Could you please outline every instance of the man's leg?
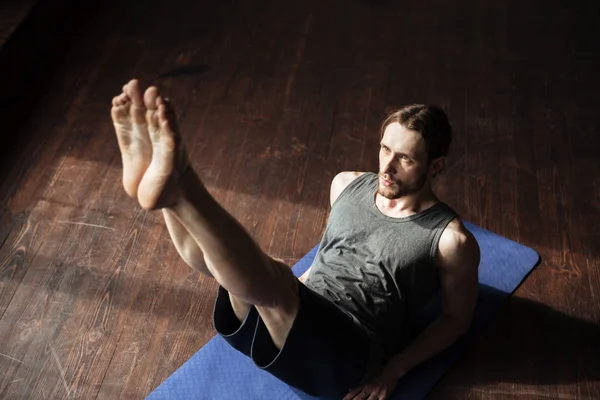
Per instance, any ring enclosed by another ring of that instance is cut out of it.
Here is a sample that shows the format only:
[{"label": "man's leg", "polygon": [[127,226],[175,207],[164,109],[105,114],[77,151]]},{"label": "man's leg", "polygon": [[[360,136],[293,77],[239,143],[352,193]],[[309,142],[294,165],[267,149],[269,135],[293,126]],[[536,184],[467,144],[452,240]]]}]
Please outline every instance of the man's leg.
[{"label": "man's leg", "polygon": [[[179,254],[186,264],[198,271],[208,276],[213,277],[208,268],[204,258],[204,254],[194,239],[183,225],[176,218],[169,209],[162,209],[165,222],[172,240]],[[242,322],[248,313],[251,305],[242,301],[229,292],[229,298],[234,312],[238,320]]]},{"label": "man's leg", "polygon": [[213,199],[192,169],[187,165],[183,155],[183,148],[174,126],[174,118],[168,114],[167,106],[155,88],[148,89],[144,95],[143,102],[146,108],[146,125],[150,140],[144,138],[140,113],[135,112],[142,107],[140,100],[142,96],[136,81],[125,87],[126,93],[113,99],[113,116],[123,159],[123,182],[128,195],[137,197],[142,207],[149,210],[166,208],[193,237],[203,253],[208,271],[230,295],[244,303],[255,304],[276,346],[281,348],[299,308],[298,283],[288,266],[267,256],[250,237],[241,225]]}]

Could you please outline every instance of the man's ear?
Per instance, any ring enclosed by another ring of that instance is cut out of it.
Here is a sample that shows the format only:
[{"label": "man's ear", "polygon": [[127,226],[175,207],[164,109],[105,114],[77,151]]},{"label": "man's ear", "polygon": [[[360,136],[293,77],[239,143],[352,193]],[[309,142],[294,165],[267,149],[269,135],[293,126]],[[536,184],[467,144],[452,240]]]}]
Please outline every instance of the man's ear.
[{"label": "man's ear", "polygon": [[446,156],[442,156],[432,160],[430,163],[430,171],[432,175],[432,177],[435,177],[441,173],[445,167],[446,163]]}]

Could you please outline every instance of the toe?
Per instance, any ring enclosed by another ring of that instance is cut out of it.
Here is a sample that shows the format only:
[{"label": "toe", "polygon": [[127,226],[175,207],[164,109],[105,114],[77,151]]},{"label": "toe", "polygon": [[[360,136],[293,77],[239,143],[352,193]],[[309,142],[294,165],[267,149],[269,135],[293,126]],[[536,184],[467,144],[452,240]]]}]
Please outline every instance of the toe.
[{"label": "toe", "polygon": [[158,119],[162,127],[163,126],[166,124],[164,123],[168,123],[168,119],[166,111],[166,108],[164,104],[161,104],[158,108]]},{"label": "toe", "polygon": [[176,130],[173,129],[174,119],[170,117],[169,109],[164,105],[161,105],[156,113],[158,122],[160,124],[161,136],[161,140],[163,145],[170,150],[174,150],[177,141],[177,137]]},{"label": "toe", "polygon": [[137,107],[144,107],[143,96],[140,86],[139,81],[136,79],[132,80],[131,80],[128,86],[128,90],[127,93],[132,100],[133,104]]},{"label": "toe", "polygon": [[117,97],[117,105],[123,105],[130,101],[130,100],[127,94],[123,93]]},{"label": "toe", "polygon": [[127,122],[129,110],[129,105],[126,103],[123,105],[117,103],[114,107],[111,108],[111,114],[113,121],[113,122],[121,124],[126,124]]},{"label": "toe", "polygon": [[169,118],[172,109],[168,100],[159,95],[156,99],[156,106],[158,110],[163,109],[163,113]]},{"label": "toe", "polygon": [[170,101],[161,98],[162,102],[162,111],[159,115],[161,125],[163,122],[167,124],[170,130],[173,134],[177,134],[178,130],[177,122],[177,118],[175,113],[171,105]]},{"label": "toe", "polygon": [[158,91],[156,87],[154,86],[150,86],[146,91],[144,95],[144,103],[146,107],[150,110],[156,110],[156,99],[158,95]]},{"label": "toe", "polygon": [[145,113],[145,117],[151,141],[153,142],[157,141],[159,136],[160,136],[159,131],[160,129],[158,117],[156,110],[147,109]]},{"label": "toe", "polygon": [[131,100],[131,104],[130,113],[133,120],[134,124],[143,125],[146,121],[146,109],[142,100],[142,95],[140,90],[138,81],[132,81],[128,88],[128,92]]}]

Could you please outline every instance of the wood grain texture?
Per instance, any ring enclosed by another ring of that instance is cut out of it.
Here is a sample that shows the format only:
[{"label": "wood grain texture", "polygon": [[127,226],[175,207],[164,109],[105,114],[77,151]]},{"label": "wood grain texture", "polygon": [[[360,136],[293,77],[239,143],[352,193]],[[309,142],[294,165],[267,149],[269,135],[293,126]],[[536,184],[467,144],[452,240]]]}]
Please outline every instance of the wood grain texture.
[{"label": "wood grain texture", "polygon": [[[2,114],[12,129],[14,147],[4,147],[0,179],[0,399],[144,398],[213,336],[211,315],[217,284],[191,270],[178,258],[160,214],[144,212],[121,188],[121,160],[109,117],[110,101],[128,79],[138,77],[144,85],[156,84],[172,100],[192,163],[216,199],[238,219],[266,252],[293,264],[318,242],[327,223],[330,181],[341,170],[376,171],[380,123],[386,112],[413,101],[439,104],[447,111],[456,132],[446,172],[436,181],[436,192],[466,220],[538,250],[543,260],[429,395],[430,399],[591,399],[600,397],[600,235],[599,120],[594,96],[600,91],[596,53],[600,43],[600,5],[596,2],[467,2],[312,1],[290,4],[266,0],[213,2],[135,0],[127,3],[91,2],[93,12],[78,7],[65,14],[61,32],[75,33],[45,42],[56,50],[42,76],[28,65],[15,82],[33,82]],[[3,75],[3,87],[16,89]]]}]

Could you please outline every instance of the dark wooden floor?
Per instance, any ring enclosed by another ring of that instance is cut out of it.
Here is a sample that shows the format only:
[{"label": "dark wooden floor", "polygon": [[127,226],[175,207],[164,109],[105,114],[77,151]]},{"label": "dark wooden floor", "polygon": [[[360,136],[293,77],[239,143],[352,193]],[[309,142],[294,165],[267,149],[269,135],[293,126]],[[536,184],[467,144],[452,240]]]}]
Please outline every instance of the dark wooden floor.
[{"label": "dark wooden floor", "polygon": [[69,35],[69,47],[40,68],[49,71],[34,101],[13,100],[18,106],[31,108],[10,114],[28,118],[11,121],[14,148],[5,148],[0,181],[0,399],[132,399],[146,396],[213,336],[210,316],[217,286],[180,262],[159,213],[147,213],[126,196],[120,184],[121,163],[109,116],[110,100],[127,80],[137,76],[144,85],[157,84],[176,105],[182,132],[195,166],[215,197],[236,216],[267,252],[293,264],[319,241],[328,217],[328,187],[334,175],[341,170],[376,170],[378,127],[386,111],[411,102],[437,103],[448,112],[456,131],[448,171],[437,182],[437,193],[467,220],[538,250],[543,261],[432,392],[430,399],[600,399],[600,192],[599,139],[600,3],[593,1],[384,1],[231,1],[217,2],[145,0],[112,5],[79,19]]},{"label": "dark wooden floor", "polygon": [[29,12],[35,5],[35,0],[4,0],[0,2],[0,48],[11,36],[17,28],[24,20]]}]

